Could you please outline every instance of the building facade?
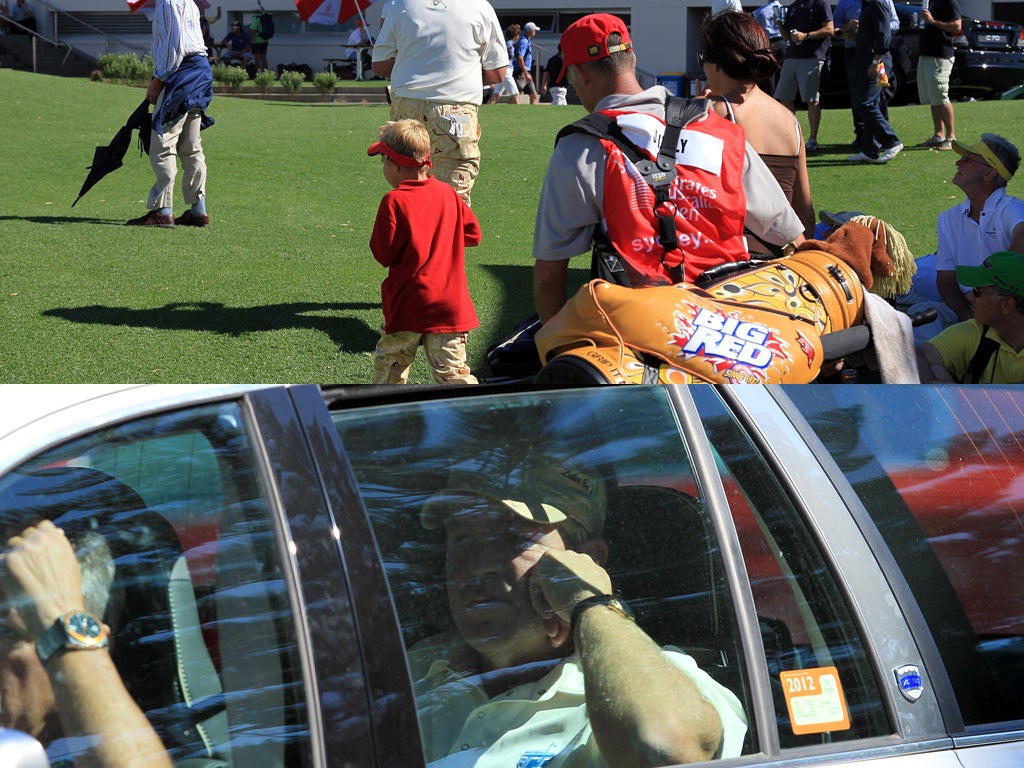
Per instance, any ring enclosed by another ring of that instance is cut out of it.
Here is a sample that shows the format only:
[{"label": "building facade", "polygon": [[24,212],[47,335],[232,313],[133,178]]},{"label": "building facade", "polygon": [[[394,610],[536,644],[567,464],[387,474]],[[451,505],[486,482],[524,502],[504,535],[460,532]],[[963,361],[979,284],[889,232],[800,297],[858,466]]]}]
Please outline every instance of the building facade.
[{"label": "building facade", "polygon": [[[545,7],[534,0],[492,0],[502,25],[532,21],[542,29],[534,39],[537,60],[541,65],[554,53],[561,30],[581,16],[598,10],[623,16],[631,30],[642,81],[649,85],[660,74],[698,73],[697,44],[700,22],[709,11],[707,0],[637,0],[632,4],[602,0],[561,0],[554,6]],[[92,58],[106,52],[135,51],[144,54],[150,46],[149,23],[142,14],[128,14],[125,0],[29,0],[37,18],[40,33],[48,38],[70,44]],[[271,68],[290,63],[307,64],[314,72],[325,68],[325,59],[345,56],[343,46],[356,18],[332,27],[300,22],[293,0],[263,0],[263,9],[274,14],[276,34],[269,47],[268,60]],[[231,20],[240,19],[246,27],[254,13],[258,12],[256,0],[211,0],[213,7],[206,12],[211,20],[220,6],[222,17],[210,26],[215,41],[226,36]],[[962,14],[975,18],[1024,22],[1024,2],[1001,2],[990,0],[961,0]],[[377,31],[383,0],[379,0],[363,12],[372,30]],[[754,11],[757,5],[744,6]]]}]

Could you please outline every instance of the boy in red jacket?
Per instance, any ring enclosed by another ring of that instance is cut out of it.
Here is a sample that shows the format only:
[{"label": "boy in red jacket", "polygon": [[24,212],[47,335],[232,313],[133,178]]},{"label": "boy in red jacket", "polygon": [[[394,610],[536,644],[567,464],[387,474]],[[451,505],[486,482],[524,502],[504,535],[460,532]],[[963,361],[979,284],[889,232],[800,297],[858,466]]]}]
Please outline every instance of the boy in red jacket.
[{"label": "boy in red jacket", "polygon": [[384,177],[393,189],[381,200],[370,243],[374,258],[389,270],[381,289],[384,324],[375,352],[373,384],[405,383],[418,346],[422,344],[436,383],[477,383],[466,362],[466,333],[480,325],[469,294],[465,270],[464,247],[479,245],[482,231],[473,212],[452,188],[431,176],[430,137],[420,121],[406,119],[387,123],[381,128],[379,140],[367,149],[368,156],[381,155]]}]

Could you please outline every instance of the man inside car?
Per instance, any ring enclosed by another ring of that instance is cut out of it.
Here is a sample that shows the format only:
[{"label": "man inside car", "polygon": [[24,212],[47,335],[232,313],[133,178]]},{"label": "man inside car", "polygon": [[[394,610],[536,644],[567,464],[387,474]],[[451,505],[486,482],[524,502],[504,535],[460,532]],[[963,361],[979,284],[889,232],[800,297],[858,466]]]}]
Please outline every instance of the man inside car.
[{"label": "man inside car", "polygon": [[420,520],[427,529],[445,528],[448,602],[457,631],[426,639],[409,650],[426,756],[440,765],[635,766],[675,764],[739,755],[747,724],[738,700],[680,651],[661,649],[633,620],[626,606],[615,598],[610,578],[603,567],[608,547],[601,536],[605,517],[604,482],[580,468],[537,457],[521,461],[495,455],[463,471],[452,471],[447,489],[427,499]]}]

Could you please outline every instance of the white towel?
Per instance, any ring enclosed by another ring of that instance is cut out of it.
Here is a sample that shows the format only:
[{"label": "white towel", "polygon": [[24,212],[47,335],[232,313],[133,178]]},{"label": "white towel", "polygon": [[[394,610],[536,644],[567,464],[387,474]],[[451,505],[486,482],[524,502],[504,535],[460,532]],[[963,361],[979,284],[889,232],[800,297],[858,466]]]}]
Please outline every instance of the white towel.
[{"label": "white towel", "polygon": [[883,298],[875,294],[865,291],[865,321],[871,330],[873,346],[883,383],[920,384],[915,351],[913,329],[909,316],[893,307]]}]

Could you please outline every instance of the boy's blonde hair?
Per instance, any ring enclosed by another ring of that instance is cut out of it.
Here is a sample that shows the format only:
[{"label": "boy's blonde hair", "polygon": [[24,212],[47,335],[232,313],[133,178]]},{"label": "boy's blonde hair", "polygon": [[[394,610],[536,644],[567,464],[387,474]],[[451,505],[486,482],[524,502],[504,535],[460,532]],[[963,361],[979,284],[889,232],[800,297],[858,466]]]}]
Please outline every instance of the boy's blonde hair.
[{"label": "boy's blonde hair", "polygon": [[399,153],[413,158],[419,162],[423,162],[429,158],[431,153],[430,137],[426,129],[420,121],[412,119],[404,119],[396,121],[390,121],[379,129],[379,140]]}]

